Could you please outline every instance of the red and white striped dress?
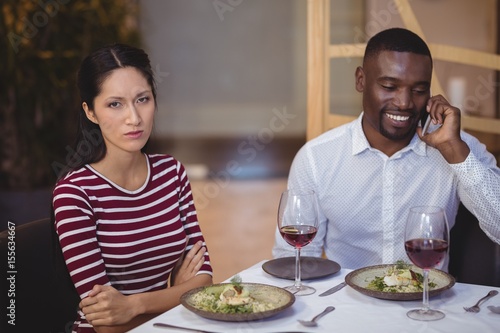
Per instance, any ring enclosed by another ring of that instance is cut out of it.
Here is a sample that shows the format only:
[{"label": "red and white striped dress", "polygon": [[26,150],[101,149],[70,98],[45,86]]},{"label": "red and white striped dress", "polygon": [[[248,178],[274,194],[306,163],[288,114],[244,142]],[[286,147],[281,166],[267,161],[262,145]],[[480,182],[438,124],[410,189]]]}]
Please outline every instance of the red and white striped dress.
[{"label": "red and white striped dress", "polygon": [[[134,191],[123,189],[112,182],[88,165],[70,173],[56,184],[53,194],[53,201],[56,228],[65,260],[73,282],[82,300],[96,284],[113,286],[125,295],[134,294],[166,288],[169,276],[176,262],[186,252],[199,240],[204,241],[198,222],[190,185],[185,169],[180,162],[168,155],[147,155],[149,173],[146,181],[142,187]],[[75,322],[73,330],[77,332],[95,332],[79,311],[79,317]],[[205,261],[198,274],[213,274],[207,250]]]}]

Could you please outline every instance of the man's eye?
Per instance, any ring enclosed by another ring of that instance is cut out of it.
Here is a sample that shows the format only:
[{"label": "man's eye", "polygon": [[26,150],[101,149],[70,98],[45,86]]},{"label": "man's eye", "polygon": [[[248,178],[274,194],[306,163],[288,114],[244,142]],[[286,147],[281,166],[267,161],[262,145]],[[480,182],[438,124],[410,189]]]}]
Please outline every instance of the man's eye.
[{"label": "man's eye", "polygon": [[385,85],[381,85],[384,89],[389,90],[395,90],[396,88],[395,86]]}]

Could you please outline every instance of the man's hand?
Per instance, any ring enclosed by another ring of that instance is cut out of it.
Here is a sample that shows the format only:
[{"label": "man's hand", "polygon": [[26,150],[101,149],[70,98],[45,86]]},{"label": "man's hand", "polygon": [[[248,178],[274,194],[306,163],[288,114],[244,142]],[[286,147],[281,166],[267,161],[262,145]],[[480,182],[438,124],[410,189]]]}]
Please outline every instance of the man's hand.
[{"label": "man's hand", "polygon": [[434,125],[442,125],[434,131],[426,134],[422,136],[422,128],[418,127],[417,133],[423,142],[439,150],[448,163],[459,163],[464,161],[467,157],[470,151],[468,145],[460,138],[461,122],[461,113],[459,109],[450,105],[448,101],[441,95],[436,95],[429,99],[426,110],[431,118]]}]

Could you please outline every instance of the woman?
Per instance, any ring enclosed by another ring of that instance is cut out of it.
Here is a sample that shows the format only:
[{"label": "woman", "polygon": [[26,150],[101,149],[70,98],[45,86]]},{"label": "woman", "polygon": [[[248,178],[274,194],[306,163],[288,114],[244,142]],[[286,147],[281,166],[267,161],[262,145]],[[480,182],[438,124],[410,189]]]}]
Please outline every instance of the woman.
[{"label": "woman", "polygon": [[72,329],[77,332],[124,332],[179,304],[179,297],[188,290],[212,283],[212,270],[205,244],[198,222],[189,182],[182,164],[169,155],[148,155],[142,152],[152,132],[154,114],[156,109],[156,93],[153,75],[148,56],[143,50],[124,45],[117,44],[99,49],[84,59],[78,74],[78,86],[82,100],[82,105],[75,160],[80,162],[58,181],[53,193],[53,204],[56,230],[68,271],[81,299],[79,315]]}]

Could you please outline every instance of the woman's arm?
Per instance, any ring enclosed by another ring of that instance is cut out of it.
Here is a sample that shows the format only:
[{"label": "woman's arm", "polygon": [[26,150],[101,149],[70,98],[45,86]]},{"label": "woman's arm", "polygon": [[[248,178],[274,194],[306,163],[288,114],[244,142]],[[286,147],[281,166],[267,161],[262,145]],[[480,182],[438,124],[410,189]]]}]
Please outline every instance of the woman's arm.
[{"label": "woman's arm", "polygon": [[80,302],[80,306],[85,314],[88,321],[94,326],[94,330],[98,333],[107,333],[124,332],[131,329],[168,310],[180,304],[180,298],[185,292],[198,287],[212,284],[212,277],[207,274],[201,274],[181,284],[161,290],[125,296],[111,286],[97,286],[93,289],[92,294],[95,292],[95,296],[90,296]]},{"label": "woman's arm", "polygon": [[182,262],[176,269],[177,273],[174,279],[173,286],[159,291],[135,294],[126,297],[114,288],[109,286],[96,285],[90,293],[88,297],[81,301],[80,306],[87,319],[94,327],[97,332],[121,332],[132,328],[146,321],[155,316],[176,306],[180,303],[180,297],[187,291],[202,286],[212,284],[212,277],[207,274],[196,275],[204,263],[206,249],[202,246],[202,242],[198,241],[186,255]]},{"label": "woman's arm", "polygon": [[55,228],[59,241],[65,262],[71,277],[73,283],[80,297],[85,297],[95,284],[106,285],[110,285],[103,259],[101,249],[98,242],[96,220],[88,196],[81,188],[70,183],[63,183],[56,186],[53,195],[53,205],[55,220]]},{"label": "woman's arm", "polygon": [[98,333],[121,333],[126,332],[152,319],[158,315],[159,314],[149,314],[147,315],[141,315],[134,318],[130,321],[127,323],[122,325],[106,326],[94,326],[94,331]]},{"label": "woman's arm", "polygon": [[198,241],[188,253],[185,257],[180,258],[173,270],[170,277],[170,285],[172,286],[180,284],[187,281],[197,275],[198,272],[205,262],[206,249],[203,245],[203,241]]}]

